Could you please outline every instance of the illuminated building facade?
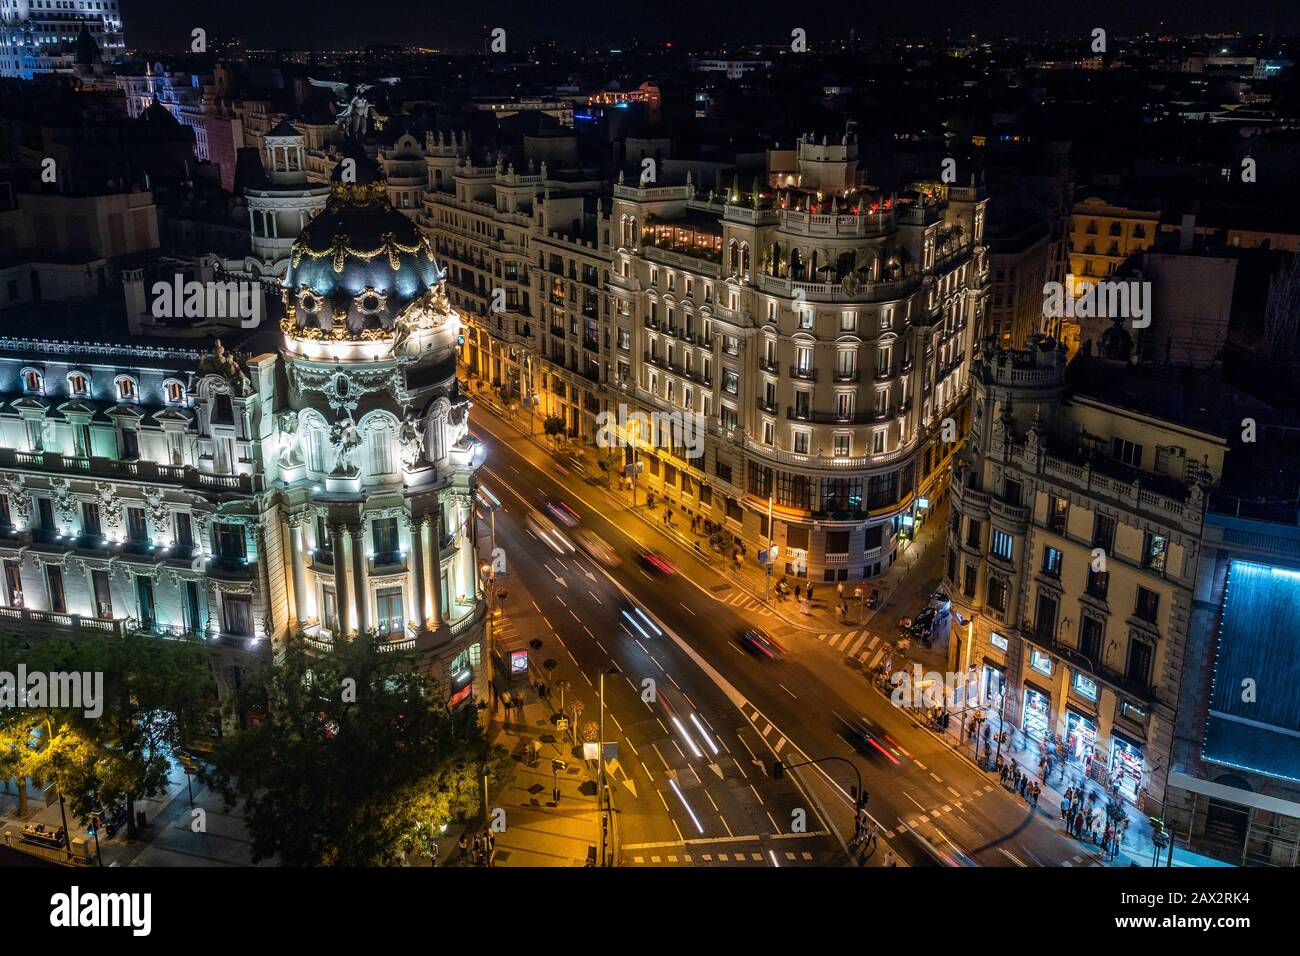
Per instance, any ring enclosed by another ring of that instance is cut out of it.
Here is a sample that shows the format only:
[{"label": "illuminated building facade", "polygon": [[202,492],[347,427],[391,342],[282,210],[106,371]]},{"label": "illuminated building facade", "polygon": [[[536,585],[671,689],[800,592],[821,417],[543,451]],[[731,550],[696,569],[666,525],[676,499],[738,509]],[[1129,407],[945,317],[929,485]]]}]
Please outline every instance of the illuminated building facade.
[{"label": "illuminated building facade", "polygon": [[111,61],[122,55],[125,49],[122,18],[117,0],[4,0],[0,5],[0,76],[30,79],[39,74],[72,71],[77,53],[78,38],[84,26],[104,59]]},{"label": "illuminated building facade", "polygon": [[134,340],[98,344],[11,337],[0,340],[0,553],[4,577],[0,620],[30,632],[143,632],[165,639],[203,639],[224,693],[234,685],[239,670],[293,639],[320,649],[345,636],[369,635],[391,650],[411,650],[456,704],[484,696],[488,678],[484,598],[475,555],[474,472],[483,454],[468,432],[468,401],[458,392],[455,347],[460,322],[445,299],[442,270],[412,223],[389,205],[379,173],[359,156],[355,182],[333,181],[327,205],[292,243],[284,286],[285,314],[278,339],[269,328],[248,334],[250,344],[270,346],[258,352],[182,347],[142,334]]},{"label": "illuminated building facade", "polygon": [[1175,377],[1129,363],[1133,343],[1118,325],[1102,341],[1102,357],[1079,356],[1067,367],[1065,346],[1037,334],[1020,350],[986,348],[973,369],[972,426],[953,474],[945,578],[955,608],[948,666],[978,678],[980,705],[1000,715],[1034,741],[1064,742],[1067,764],[1151,815],[1158,815],[1164,798],[1187,641],[1208,487],[1222,471],[1227,444],[1214,423],[1192,412],[1169,412],[1182,393]]}]

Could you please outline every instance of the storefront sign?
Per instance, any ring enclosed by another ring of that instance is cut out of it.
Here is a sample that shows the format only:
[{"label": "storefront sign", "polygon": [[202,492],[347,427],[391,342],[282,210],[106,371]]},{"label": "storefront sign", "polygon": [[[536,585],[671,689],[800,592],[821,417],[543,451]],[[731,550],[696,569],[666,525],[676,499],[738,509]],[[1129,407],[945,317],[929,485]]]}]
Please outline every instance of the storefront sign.
[{"label": "storefront sign", "polygon": [[1009,643],[1007,638],[995,632],[990,632],[990,643],[994,646],[1004,651],[1008,651]]},{"label": "storefront sign", "polygon": [[1087,699],[1095,702],[1098,697],[1098,688],[1096,682],[1092,680],[1082,673],[1076,673],[1074,679],[1074,688],[1076,692]]}]

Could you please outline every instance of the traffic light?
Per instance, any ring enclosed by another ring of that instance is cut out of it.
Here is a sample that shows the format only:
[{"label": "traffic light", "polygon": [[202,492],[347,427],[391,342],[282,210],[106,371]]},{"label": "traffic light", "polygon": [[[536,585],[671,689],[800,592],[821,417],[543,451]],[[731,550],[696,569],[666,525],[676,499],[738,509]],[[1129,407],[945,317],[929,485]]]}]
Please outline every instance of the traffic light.
[{"label": "traffic light", "polygon": [[777,780],[782,779],[785,769],[782,762],[773,762],[771,774],[772,779]]}]

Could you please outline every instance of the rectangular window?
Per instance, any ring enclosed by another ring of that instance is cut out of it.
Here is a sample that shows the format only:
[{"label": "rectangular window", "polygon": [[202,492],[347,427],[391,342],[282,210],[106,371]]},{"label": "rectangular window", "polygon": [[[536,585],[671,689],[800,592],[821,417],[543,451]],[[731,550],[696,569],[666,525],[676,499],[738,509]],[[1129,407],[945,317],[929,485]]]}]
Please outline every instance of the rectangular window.
[{"label": "rectangular window", "polygon": [[323,587],[322,593],[321,623],[324,628],[332,633],[338,632],[338,614],[336,593],[332,587]]},{"label": "rectangular window", "polygon": [[1100,600],[1105,600],[1108,592],[1108,573],[1096,571],[1089,567],[1086,583],[1086,590],[1087,594]]},{"label": "rectangular window", "polygon": [[1148,532],[1145,536],[1142,565],[1145,568],[1161,574],[1165,573],[1168,541],[1164,536]]},{"label": "rectangular window", "polygon": [[400,562],[399,547],[398,526],[397,517],[372,519],[372,533],[374,548],[374,559],[376,564],[394,564]]},{"label": "rectangular window", "polygon": [[405,625],[404,616],[403,593],[401,588],[388,588],[378,591],[376,598],[377,617],[376,624],[380,634],[391,636],[403,634]]},{"label": "rectangular window", "polygon": [[130,543],[146,543],[148,539],[147,525],[144,509],[135,507],[128,507],[126,511],[127,523],[127,538]]},{"label": "rectangular window", "polygon": [[243,524],[221,523],[217,525],[217,546],[218,554],[223,560],[241,562],[246,558],[245,536]]},{"label": "rectangular window", "polygon": [[997,612],[1002,613],[1006,612],[1009,588],[1007,583],[1003,578],[989,577],[987,591],[987,605]]},{"label": "rectangular window", "polygon": [[1129,646],[1129,650],[1126,668],[1126,677],[1142,686],[1148,686],[1150,682],[1153,653],[1151,645],[1141,640],[1131,639]]},{"label": "rectangular window", "polygon": [[1111,449],[1112,457],[1126,465],[1136,468],[1140,468],[1142,459],[1142,446],[1127,440],[1112,436]]},{"label": "rectangular window", "polygon": [[738,386],[739,380],[738,375],[735,371],[728,369],[723,369],[723,390],[730,394],[734,395],[738,394]]},{"label": "rectangular window", "polygon": [[966,544],[970,547],[979,548],[981,543],[982,523],[974,519],[968,519],[967,526]]},{"label": "rectangular window", "polygon": [[1138,618],[1152,623],[1156,622],[1158,616],[1160,595],[1155,591],[1139,586],[1137,590],[1134,614]]},{"label": "rectangular window", "polygon": [[990,549],[991,553],[998,557],[1008,561],[1012,560],[1014,544],[1013,536],[997,528],[992,530]]},{"label": "rectangular window", "polygon": [[1052,497],[1049,502],[1047,525],[1049,530],[1065,536],[1067,530],[1068,512],[1069,506],[1068,499],[1061,497]]},{"label": "rectangular window", "polygon": [[833,454],[837,457],[849,457],[851,454],[851,436],[847,435],[838,434],[833,437]]},{"label": "rectangular window", "polygon": [[1079,652],[1095,664],[1100,663],[1104,629],[1104,625],[1101,620],[1086,615],[1081,622],[1079,642]]},{"label": "rectangular window", "polygon": [[222,593],[222,611],[223,633],[232,636],[252,636],[252,626],[251,596],[226,593]]},{"label": "rectangular window", "polygon": [[1055,595],[1040,589],[1037,596],[1035,612],[1034,632],[1038,639],[1044,641],[1054,640],[1055,636],[1058,607],[1058,603]]},{"label": "rectangular window", "polygon": [[1108,553],[1112,551],[1116,524],[1115,518],[1098,512],[1095,516],[1092,543],[1092,548],[1101,548]]},{"label": "rectangular window", "polygon": [[1047,576],[1059,579],[1061,574],[1062,560],[1062,553],[1060,550],[1050,546],[1044,546],[1043,552],[1042,573]]},{"label": "rectangular window", "polygon": [[85,501],[82,505],[82,534],[87,537],[97,539],[102,537],[102,529],[100,509],[98,503]]},{"label": "rectangular window", "polygon": [[106,570],[96,569],[91,571],[93,598],[94,596],[96,618],[104,619],[113,619],[113,608],[109,578]]},{"label": "rectangular window", "polygon": [[964,574],[963,593],[968,597],[973,598],[976,594],[978,570],[978,566],[973,563],[967,563],[964,570]]},{"label": "rectangular window", "polygon": [[1052,674],[1053,661],[1050,656],[1037,649],[1031,649],[1029,662],[1031,667],[1035,670],[1047,676]]},{"label": "rectangular window", "polygon": [[15,561],[4,561],[4,575],[8,606],[12,608],[24,608],[24,596],[20,565]]},{"label": "rectangular window", "polygon": [[175,539],[177,548],[184,549],[187,553],[193,549],[194,545],[192,520],[189,512],[174,512]]},{"label": "rectangular window", "polygon": [[46,575],[49,598],[49,611],[56,613],[66,613],[66,601],[62,569],[54,565],[46,565]]},{"label": "rectangular window", "polygon": [[151,577],[144,575],[137,575],[135,579],[136,585],[138,612],[138,619],[142,627],[147,630],[151,630],[154,626],[156,619],[156,614],[153,581]]}]

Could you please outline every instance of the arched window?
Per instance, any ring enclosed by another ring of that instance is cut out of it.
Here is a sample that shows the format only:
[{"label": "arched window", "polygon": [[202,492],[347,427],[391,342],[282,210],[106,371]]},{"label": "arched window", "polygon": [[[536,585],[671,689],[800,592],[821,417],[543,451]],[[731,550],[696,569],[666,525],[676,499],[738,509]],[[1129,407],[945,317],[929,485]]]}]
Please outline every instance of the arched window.
[{"label": "arched window", "polygon": [[23,378],[24,390],[30,394],[41,394],[44,390],[43,375],[38,370],[29,368],[24,370],[22,374]]},{"label": "arched window", "polygon": [[119,376],[115,381],[118,400],[128,402],[132,402],[136,401],[138,394],[138,387],[136,382],[131,376]]},{"label": "arched window", "polygon": [[185,403],[185,389],[183,384],[177,380],[169,380],[164,384],[166,400],[169,404],[180,405]]},{"label": "arched window", "polygon": [[89,391],[89,381],[87,377],[84,373],[77,371],[70,372],[67,379],[69,394],[75,397],[83,397],[88,395]]}]

